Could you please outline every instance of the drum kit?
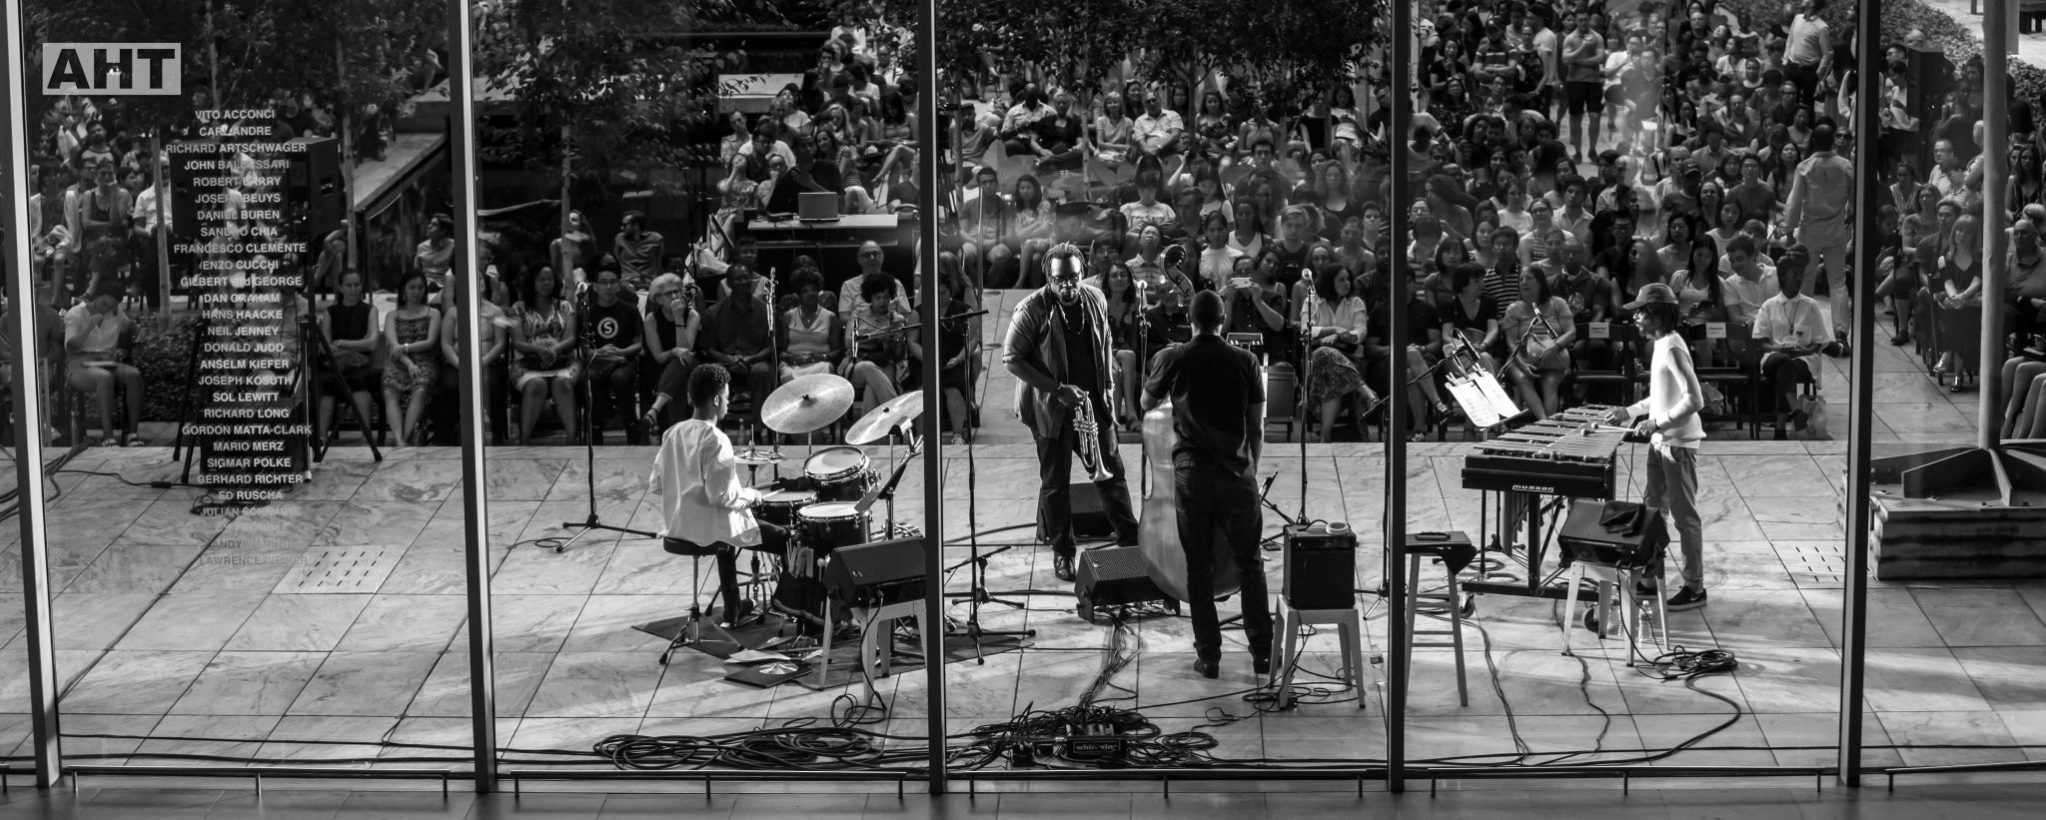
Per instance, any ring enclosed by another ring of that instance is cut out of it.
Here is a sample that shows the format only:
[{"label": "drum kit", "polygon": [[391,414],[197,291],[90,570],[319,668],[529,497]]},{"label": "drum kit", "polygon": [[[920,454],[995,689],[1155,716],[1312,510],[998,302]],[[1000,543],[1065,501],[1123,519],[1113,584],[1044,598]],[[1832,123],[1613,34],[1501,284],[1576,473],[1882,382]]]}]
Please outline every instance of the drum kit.
[{"label": "drum kit", "polygon": [[[783,477],[780,470],[787,459],[778,449],[753,447],[737,452],[738,462],[752,469],[754,482],[763,495],[753,510],[759,520],[786,528],[791,534],[773,600],[775,609],[812,625],[822,625],[828,601],[820,579],[822,565],[837,549],[871,542],[877,538],[915,536],[915,529],[895,523],[893,492],[910,460],[920,454],[920,441],[911,425],[922,413],[923,392],[907,392],[868,411],[849,427],[843,444],[810,449],[798,475]],[[766,428],[786,436],[811,436],[843,418],[853,405],[854,389],[846,379],[829,373],[798,377],[779,387],[763,403],[759,419]],[[873,465],[864,447],[887,438],[892,475],[884,482],[882,472]],[[909,443],[908,456],[897,462],[892,432],[901,431]],[[878,501],[885,503],[886,516],[877,534],[870,508]],[[774,478],[764,485],[757,480],[760,467],[772,467]]]}]

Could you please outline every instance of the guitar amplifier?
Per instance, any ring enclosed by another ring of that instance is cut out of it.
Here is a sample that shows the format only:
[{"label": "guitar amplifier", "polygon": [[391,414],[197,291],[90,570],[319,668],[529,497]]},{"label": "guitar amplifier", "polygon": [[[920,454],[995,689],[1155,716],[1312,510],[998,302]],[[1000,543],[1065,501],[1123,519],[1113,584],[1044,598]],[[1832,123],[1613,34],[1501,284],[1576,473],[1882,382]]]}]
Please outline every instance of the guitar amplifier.
[{"label": "guitar amplifier", "polygon": [[1607,501],[1578,501],[1572,507],[1557,538],[1566,561],[1580,561],[1588,564],[1631,569],[1649,567],[1661,558],[1669,542],[1663,509],[1629,502]]},{"label": "guitar amplifier", "polygon": [[1289,525],[1284,529],[1282,592],[1289,605],[1295,609],[1343,609],[1355,605],[1354,580],[1357,541],[1355,534],[1345,526],[1335,532],[1328,528],[1314,529],[1301,525]]},{"label": "guitar amplifier", "polygon": [[832,597],[848,606],[871,607],[923,598],[926,572],[922,539],[895,539],[840,548],[834,551],[822,569],[822,580]]}]

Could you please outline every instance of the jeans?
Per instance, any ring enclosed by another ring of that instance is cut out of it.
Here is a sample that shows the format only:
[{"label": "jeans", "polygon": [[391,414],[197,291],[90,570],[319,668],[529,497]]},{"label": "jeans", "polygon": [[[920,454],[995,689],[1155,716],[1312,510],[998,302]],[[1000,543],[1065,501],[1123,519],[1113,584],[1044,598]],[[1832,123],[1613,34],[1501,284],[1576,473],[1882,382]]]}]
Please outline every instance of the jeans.
[{"label": "jeans", "polygon": [[[1076,549],[1071,523],[1071,503],[1069,481],[1077,438],[1069,422],[1060,437],[1052,438],[1040,435],[1035,438],[1040,464],[1040,501],[1038,511],[1039,537],[1052,545],[1056,554],[1073,555]],[[1137,541],[1137,523],[1132,509],[1125,466],[1120,458],[1112,431],[1113,418],[1099,400],[1095,402],[1102,466],[1112,475],[1107,480],[1096,482],[1118,543],[1133,544]]]},{"label": "jeans", "polygon": [[1271,651],[1273,626],[1260,547],[1262,520],[1255,480],[1218,471],[1181,468],[1175,471],[1178,531],[1186,559],[1188,604],[1191,609],[1196,656],[1211,660],[1220,657],[1221,641],[1214,591],[1215,539],[1218,532],[1225,541],[1221,546],[1235,563],[1242,577],[1241,602],[1246,639],[1254,657],[1264,657]]},{"label": "jeans", "polygon": [[1679,537],[1682,561],[1681,570],[1685,586],[1700,590],[1704,589],[1702,555],[1702,522],[1696,506],[1697,486],[1696,469],[1697,449],[1655,444],[1650,449],[1644,500],[1652,506],[1661,505],[1675,525]]},{"label": "jeans", "polygon": [[602,361],[596,361],[582,373],[591,396],[590,423],[593,430],[601,431],[621,422],[629,431],[637,421],[630,412],[634,404],[639,382],[638,365],[636,360],[616,360],[608,365]]}]

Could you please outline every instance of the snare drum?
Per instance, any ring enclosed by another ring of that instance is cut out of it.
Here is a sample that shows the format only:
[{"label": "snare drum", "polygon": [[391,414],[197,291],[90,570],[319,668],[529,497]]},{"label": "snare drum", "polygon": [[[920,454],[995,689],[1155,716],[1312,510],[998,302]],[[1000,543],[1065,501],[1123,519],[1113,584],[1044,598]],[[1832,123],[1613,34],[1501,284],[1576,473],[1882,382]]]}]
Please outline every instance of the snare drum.
[{"label": "snare drum", "polygon": [[797,512],[817,501],[817,492],[805,490],[778,490],[764,494],[755,508],[756,517],[761,521],[774,524],[785,529],[793,530],[797,523]]},{"label": "snare drum", "polygon": [[797,511],[800,536],[804,545],[819,556],[837,548],[862,544],[871,541],[871,513],[857,510],[857,504],[850,502],[823,502],[810,505]]},{"label": "snare drum", "polygon": [[856,501],[862,499],[877,482],[877,476],[869,467],[869,460],[860,449],[848,446],[836,446],[819,451],[806,460],[803,467],[805,475],[814,483],[818,501]]}]

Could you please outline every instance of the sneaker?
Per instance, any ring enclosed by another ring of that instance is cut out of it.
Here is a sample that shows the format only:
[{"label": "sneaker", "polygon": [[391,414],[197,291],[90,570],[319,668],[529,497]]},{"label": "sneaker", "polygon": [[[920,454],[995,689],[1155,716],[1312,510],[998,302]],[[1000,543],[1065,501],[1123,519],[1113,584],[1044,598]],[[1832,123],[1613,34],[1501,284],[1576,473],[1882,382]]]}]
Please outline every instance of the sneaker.
[{"label": "sneaker", "polygon": [[1685,611],[1704,607],[1708,602],[1708,593],[1702,589],[1694,589],[1687,586],[1680,590],[1666,602],[1666,609],[1670,611]]}]

